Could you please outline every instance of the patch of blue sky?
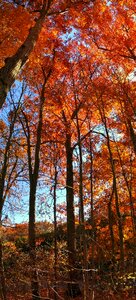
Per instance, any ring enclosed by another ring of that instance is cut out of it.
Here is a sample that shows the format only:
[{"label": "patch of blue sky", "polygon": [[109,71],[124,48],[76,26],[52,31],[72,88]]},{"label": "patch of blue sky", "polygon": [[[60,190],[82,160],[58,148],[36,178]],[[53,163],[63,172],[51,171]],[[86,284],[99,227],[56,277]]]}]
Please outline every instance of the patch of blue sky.
[{"label": "patch of blue sky", "polygon": [[[118,141],[122,139],[121,138],[123,137],[123,134],[119,132],[120,131],[116,128],[111,128],[113,129],[108,128],[108,130],[109,138],[114,141]],[[105,129],[104,125],[101,124],[101,125],[96,126],[94,130],[94,133],[99,134],[101,136],[100,143],[101,144],[97,144],[100,146],[103,141],[103,140],[107,138]]]},{"label": "patch of blue sky", "polygon": [[67,29],[66,33],[60,35],[60,37],[65,45],[67,45],[70,41],[77,40],[77,38],[80,38],[80,31],[73,26],[69,26]]},{"label": "patch of blue sky", "polygon": [[10,110],[11,110],[15,107],[12,105],[16,105],[20,99],[22,104],[24,100],[24,95],[28,95],[32,94],[32,93],[29,88],[26,84],[24,80],[21,81],[17,80],[16,80],[14,84],[8,93],[6,100],[6,102],[2,109],[1,108],[0,118],[6,121],[6,120],[8,121],[7,117]]},{"label": "patch of blue sky", "polygon": [[109,6],[113,3],[111,1],[107,0],[106,3],[107,6]]},{"label": "patch of blue sky", "polygon": [[[54,220],[54,213],[53,215],[54,208],[53,189],[50,187],[53,187],[54,183],[54,181],[52,182],[48,182],[48,187],[46,181],[45,183],[45,188],[44,185],[42,189],[40,189],[38,188],[37,192],[36,211],[36,221],[42,221],[53,222]],[[66,203],[66,190],[63,186],[63,190],[58,183],[58,187],[56,193],[56,205],[63,204],[61,203]],[[59,213],[58,215],[60,215]]]},{"label": "patch of blue sky", "polygon": [[28,188],[28,182],[22,178],[18,178],[18,180],[17,184],[13,187],[9,194],[6,198],[3,209],[2,219],[4,219],[6,215],[7,217],[8,215],[8,219],[10,219],[12,224],[19,223],[23,223],[27,221],[28,219],[28,200],[29,202],[28,193],[29,189]]},{"label": "patch of blue sky", "polygon": [[[22,179],[19,184],[19,186],[14,187],[14,192],[12,196],[12,194],[6,199],[3,210],[3,215],[2,219],[4,220],[6,215],[8,218],[8,220],[10,220],[12,224],[27,223],[29,220],[29,183],[27,179],[27,182]],[[53,222],[54,220],[53,211],[54,203],[53,196],[53,192],[51,192],[51,185],[53,188],[53,182],[42,178],[42,180],[40,179],[38,183],[37,191],[36,196],[36,222],[42,221]],[[58,183],[58,187],[56,195],[57,197],[57,205],[64,203],[66,203],[66,188]],[[61,214],[57,212],[58,218],[59,221],[61,218]]]}]

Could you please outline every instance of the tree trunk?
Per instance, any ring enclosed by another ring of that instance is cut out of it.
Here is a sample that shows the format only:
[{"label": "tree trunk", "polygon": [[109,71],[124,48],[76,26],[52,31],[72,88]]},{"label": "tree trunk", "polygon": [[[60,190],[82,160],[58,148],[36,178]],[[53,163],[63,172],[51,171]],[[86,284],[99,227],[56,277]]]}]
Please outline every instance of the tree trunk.
[{"label": "tree trunk", "polygon": [[[66,151],[67,169],[66,186],[66,190],[67,208],[67,236],[68,248],[69,266],[70,268],[74,266],[75,264],[75,223],[74,206],[74,202],[73,183],[73,151],[71,145],[71,136],[68,132],[66,135]],[[71,276],[72,276],[73,272],[70,272]]]},{"label": "tree trunk", "polygon": [[79,295],[81,295],[81,293],[78,282],[77,284],[76,281],[77,276],[76,265],[76,261],[75,240],[75,223],[74,206],[74,202],[73,181],[73,150],[71,146],[71,135],[69,132],[69,128],[67,128],[66,139],[66,145],[65,143],[66,151],[66,158],[67,164],[66,169],[67,167],[66,188],[67,209],[67,233],[68,261],[69,267],[68,265],[69,271],[69,277],[70,281],[68,284],[68,295],[73,298],[74,298]]},{"label": "tree trunk", "polygon": [[128,128],[129,126],[129,131],[132,143],[135,154],[136,154],[136,135],[130,120],[128,119],[130,118],[127,118]]},{"label": "tree trunk", "polygon": [[89,300],[89,292],[88,275],[88,270],[87,253],[87,245],[85,229],[84,211],[83,196],[83,182],[82,165],[82,150],[80,142],[79,145],[79,153],[80,159],[79,176],[80,180],[79,185],[79,196],[80,214],[80,221],[81,231],[83,247],[83,266],[82,270],[83,274],[84,294],[84,300]]},{"label": "tree trunk", "polygon": [[2,243],[2,239],[1,232],[2,226],[1,221],[2,215],[2,211],[4,203],[3,192],[4,194],[4,181],[6,180],[1,179],[1,177],[3,177],[2,174],[0,174],[1,176],[0,175],[0,295],[2,300],[7,300],[6,293],[6,289],[5,274],[3,262],[3,258]]},{"label": "tree trunk", "polygon": [[94,269],[94,254],[95,248],[96,232],[95,224],[94,213],[94,205],[93,188],[93,159],[92,148],[92,144],[91,135],[90,137],[90,147],[89,151],[90,157],[90,184],[91,200],[91,204],[90,202],[91,208],[91,213],[90,215],[91,219],[92,231],[92,269]]},{"label": "tree trunk", "polygon": [[114,238],[113,225],[113,220],[112,205],[112,200],[114,191],[112,189],[112,193],[108,204],[108,212],[109,224],[109,228],[111,240],[112,252],[112,263],[114,267],[115,259],[115,242]]},{"label": "tree trunk", "polygon": [[[4,169],[3,167],[0,175],[0,219],[2,215],[2,211],[4,203],[4,196],[3,198],[4,188],[5,179],[7,168],[5,165]],[[1,219],[0,221],[1,223]]]},{"label": "tree trunk", "polygon": [[[95,259],[94,261],[95,256],[95,252],[96,234],[96,228],[94,214],[94,195],[93,178],[93,155],[92,140],[91,135],[90,133],[89,142],[89,146],[90,164],[90,187],[91,199],[90,204],[91,208],[90,219],[91,217],[91,222],[90,222],[92,227],[91,236],[92,254],[91,260],[92,276],[92,282],[91,295],[91,299],[95,298],[94,297],[95,287],[94,288],[95,282]],[[89,131],[90,129],[90,123],[89,125]]]},{"label": "tree trunk", "polygon": [[31,134],[29,124],[29,122],[26,114],[22,110],[22,114],[24,118],[25,126],[21,118],[20,120],[26,137],[27,143],[28,166],[29,170],[30,194],[29,199],[29,244],[30,252],[29,250],[30,257],[30,261],[32,269],[31,273],[31,277],[32,299],[35,300],[40,300],[38,280],[36,268],[36,261],[35,240],[35,212],[36,198],[36,194],[38,179],[40,160],[40,154],[41,138],[42,134],[43,116],[43,110],[45,98],[44,94],[45,92],[45,87],[48,79],[51,74],[52,68],[52,64],[51,67],[46,77],[43,71],[44,79],[44,81],[42,86],[40,95],[39,112],[39,116],[36,134],[36,142],[35,149],[34,160],[32,160],[31,147]]},{"label": "tree trunk", "polygon": [[122,221],[119,204],[119,200],[118,195],[116,178],[115,165],[115,161],[114,161],[112,152],[110,142],[109,134],[107,126],[107,121],[105,111],[104,103],[102,97],[101,100],[101,107],[99,104],[99,110],[103,124],[104,124],[106,134],[107,142],[107,149],[108,147],[110,161],[112,174],[113,178],[113,192],[115,196],[115,204],[117,216],[118,229],[119,235],[120,256],[120,266],[123,270],[124,268],[124,249],[123,236]]},{"label": "tree trunk", "polygon": [[[5,275],[3,261],[3,257],[2,244],[2,240],[1,231],[0,234],[0,296],[2,300],[7,300],[6,285]],[[2,228],[1,221],[1,213],[0,216],[0,232],[1,230],[1,226]]]},{"label": "tree trunk", "polygon": [[129,196],[129,200],[131,212],[131,215],[133,227],[133,234],[135,238],[136,230],[136,218],[134,206],[132,194],[132,176],[133,178],[132,171],[132,160],[130,156],[130,173],[131,177],[130,184],[127,178],[127,175],[123,167],[123,165],[119,149],[117,145],[116,146],[117,150],[120,163],[122,170],[122,174],[124,178],[127,188]]},{"label": "tree trunk", "polygon": [[[17,107],[17,108],[14,112],[13,118],[11,122],[10,127],[9,134],[4,152],[4,156],[3,163],[0,176],[0,230],[2,225],[1,224],[2,212],[5,199],[6,198],[5,185],[6,184],[8,185],[7,181],[6,183],[6,178],[8,166],[8,157],[10,149],[11,144],[11,140],[14,129],[15,121],[16,121],[17,113],[19,107],[19,103]],[[0,237],[0,291],[2,299],[2,300],[6,300],[7,299],[6,294],[6,289],[5,278],[3,261],[2,244],[1,236]],[[8,189],[7,190],[8,192]],[[1,235],[1,232],[0,234]]]},{"label": "tree trunk", "polygon": [[49,7],[46,7],[46,5],[43,5],[43,7],[40,13],[40,15],[35,24],[34,27],[30,28],[29,33],[25,41],[24,42],[14,55],[5,59],[5,64],[0,70],[0,108],[1,108],[5,101],[7,94],[9,91],[12,85],[15,81],[23,66],[24,66],[28,59],[38,39],[39,34],[42,28],[45,18],[46,15],[48,11]]},{"label": "tree trunk", "polygon": [[[78,138],[79,156],[79,219],[81,230],[81,242],[83,245],[83,255],[82,272],[83,276],[84,294],[84,300],[88,300],[89,294],[88,274],[88,270],[87,253],[87,245],[85,229],[84,210],[83,191],[83,166],[82,149],[81,140],[80,127],[78,117],[78,113],[76,113],[76,121]],[[75,93],[75,98],[76,110],[77,112],[77,102],[76,95]]]},{"label": "tree trunk", "polygon": [[110,141],[108,131],[105,122],[105,129],[107,137],[107,145],[109,152],[111,167],[113,178],[113,192],[115,195],[115,203],[117,215],[118,229],[119,233],[119,237],[120,253],[120,263],[122,269],[124,266],[124,251],[123,240],[123,236],[122,223],[120,211],[119,204],[118,194],[117,187],[116,178],[115,167],[115,163],[113,158],[111,149],[110,145]]},{"label": "tree trunk", "polygon": [[54,186],[53,196],[54,200],[54,270],[55,286],[55,290],[56,292],[54,292],[54,300],[57,300],[57,293],[56,295],[57,290],[56,288],[57,276],[57,272],[58,256],[57,240],[57,222],[56,207],[56,199],[57,201],[56,197],[57,183],[57,177],[58,173],[57,171],[57,167],[55,164],[55,171]]},{"label": "tree trunk", "polygon": [[40,300],[39,292],[39,288],[37,275],[36,266],[36,260],[35,241],[35,210],[36,192],[36,183],[34,179],[34,176],[32,175],[30,187],[30,191],[29,206],[29,253],[30,257],[31,273],[31,280],[32,298],[34,300]]}]

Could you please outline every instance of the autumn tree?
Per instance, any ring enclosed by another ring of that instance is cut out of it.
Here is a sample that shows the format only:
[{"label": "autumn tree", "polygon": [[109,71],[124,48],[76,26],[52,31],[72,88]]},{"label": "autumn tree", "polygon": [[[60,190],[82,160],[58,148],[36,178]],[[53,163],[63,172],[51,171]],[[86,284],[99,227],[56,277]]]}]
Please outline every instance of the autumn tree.
[{"label": "autumn tree", "polygon": [[40,150],[42,133],[43,117],[43,112],[45,97],[44,92],[45,94],[45,89],[47,81],[51,74],[52,70],[52,63],[50,68],[49,69],[47,74],[43,69],[43,82],[42,87],[40,91],[39,99],[40,103],[39,104],[38,121],[36,131],[36,143],[34,147],[34,157],[33,159],[32,153],[31,146],[32,148],[31,141],[31,134],[30,123],[27,111],[25,112],[22,108],[22,116],[19,117],[25,136],[26,140],[27,148],[28,163],[29,177],[30,186],[29,201],[29,244],[30,250],[29,250],[31,266],[32,267],[31,280],[32,295],[33,299],[40,299],[38,281],[36,267],[36,258],[35,245],[36,247],[35,240],[35,214],[36,196],[36,192],[38,179],[40,160]]},{"label": "autumn tree", "polygon": [[[12,194],[12,189],[16,187],[18,177],[22,174],[25,166],[25,163],[21,164],[21,158],[22,154],[19,150],[19,148],[18,144],[20,139],[16,134],[16,124],[19,110],[21,106],[21,102],[23,94],[23,92],[25,88],[26,87],[22,86],[22,91],[20,94],[19,100],[15,104],[14,101],[14,96],[13,98],[14,91],[11,92],[10,102],[10,110],[8,114],[8,118],[6,122],[1,118],[0,123],[0,128],[1,150],[1,162],[0,185],[0,227],[2,224],[2,218],[3,208],[8,195]],[[1,277],[1,296],[3,300],[7,299],[6,296],[6,291],[4,271],[2,253],[2,236],[0,239],[0,263],[1,273],[0,271]]]},{"label": "autumn tree", "polygon": [[[33,26],[30,28],[26,38],[16,52],[8,57],[5,58],[5,63],[2,67],[0,71],[0,89],[1,93],[0,95],[1,101],[0,108],[5,101],[6,96],[10,88],[16,79],[21,70],[25,64],[28,60],[30,55],[34,48],[44,24],[46,17],[55,16],[66,12],[72,8],[76,8],[79,3],[79,6],[85,2],[83,1],[75,1],[74,3],[71,1],[65,1],[62,5],[58,2],[56,5],[55,1],[49,0],[45,1],[36,1],[32,2],[24,1],[18,2],[14,1],[10,4],[7,4],[13,11],[19,9],[19,13],[24,14],[24,18],[27,15],[26,10],[31,15],[32,13]],[[35,13],[39,16],[35,18]],[[6,4],[2,8],[0,9],[4,9]],[[5,37],[2,39],[5,40]],[[16,9],[16,5],[18,6]],[[62,20],[64,22],[63,17]],[[48,47],[52,47],[51,45]],[[20,8],[21,5],[21,10]],[[81,8],[82,10],[82,5]],[[26,36],[26,31],[25,34]],[[54,45],[54,40],[53,43]],[[13,51],[14,53],[14,48]]]},{"label": "autumn tree", "polygon": [[[32,291],[39,299],[38,280],[36,272],[37,258],[35,248],[36,243],[35,228],[35,207],[38,189],[45,194],[40,196],[46,199],[46,183],[54,201],[54,238],[55,258],[55,281],[57,277],[57,228],[56,205],[62,185],[66,192],[66,206],[59,204],[63,214],[67,214],[67,252],[68,256],[66,272],[69,283],[67,293],[74,298],[80,291],[78,283],[81,279],[80,268],[81,267],[83,278],[84,299],[89,298],[88,282],[92,284],[92,297],[93,299],[97,282],[104,272],[105,264],[111,270],[110,275],[112,279],[120,275],[117,271],[120,265],[120,273],[125,271],[125,266],[135,258],[135,166],[136,138],[135,129],[135,53],[134,36],[135,18],[134,14],[135,8],[135,1],[97,1],[34,1],[3,1],[0,8],[0,13],[2,21],[0,37],[1,61],[1,69],[0,73],[1,83],[1,107],[4,102],[6,95],[15,79],[19,80],[18,90],[23,79],[27,84],[27,90],[17,113],[19,129],[16,133],[17,138],[23,138],[17,142],[11,137],[10,153],[19,146],[22,153],[28,157],[28,180],[30,184],[29,197],[30,202],[29,219],[29,240],[31,264],[33,268]],[[13,177],[13,172],[8,167],[6,171],[7,177]],[[50,70],[50,63],[55,52],[53,71]],[[3,134],[8,126],[2,121]],[[11,23],[9,33],[7,26],[7,17]],[[10,105],[6,107],[6,102],[3,111],[10,110]],[[13,19],[17,12],[18,16],[15,23]],[[13,121],[15,110],[10,115]],[[41,180],[44,188],[40,189]],[[3,166],[5,159],[2,153]]]}]

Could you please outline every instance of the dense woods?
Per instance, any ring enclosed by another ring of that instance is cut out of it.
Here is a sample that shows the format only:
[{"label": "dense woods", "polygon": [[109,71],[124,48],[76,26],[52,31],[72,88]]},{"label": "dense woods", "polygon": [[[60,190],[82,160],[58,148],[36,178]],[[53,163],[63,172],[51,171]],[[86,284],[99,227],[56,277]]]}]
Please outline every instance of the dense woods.
[{"label": "dense woods", "polygon": [[[85,0],[28,0],[1,0],[0,5],[0,168],[0,300],[10,300],[75,299],[79,300],[116,299],[135,299],[136,295],[136,135],[136,69],[135,64],[136,4],[134,0]],[[18,222],[13,221],[17,214]]]}]

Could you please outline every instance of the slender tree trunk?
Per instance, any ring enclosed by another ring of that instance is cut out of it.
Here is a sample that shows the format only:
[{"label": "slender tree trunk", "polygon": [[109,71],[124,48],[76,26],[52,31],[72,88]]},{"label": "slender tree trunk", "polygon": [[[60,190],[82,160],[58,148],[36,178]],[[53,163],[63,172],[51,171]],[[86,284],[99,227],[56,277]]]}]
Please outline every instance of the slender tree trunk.
[{"label": "slender tree trunk", "polygon": [[[22,111],[23,119],[24,117],[24,122],[20,119],[26,138],[27,142],[28,167],[29,171],[30,192],[29,201],[29,244],[30,252],[29,250],[30,257],[30,261],[32,269],[31,273],[31,277],[32,299],[35,300],[40,300],[38,279],[36,267],[36,261],[35,240],[35,212],[36,198],[36,194],[38,179],[39,172],[40,158],[40,154],[41,138],[42,134],[43,116],[43,110],[45,98],[44,94],[45,92],[45,87],[49,77],[50,77],[52,70],[52,64],[47,75],[46,76],[43,70],[44,80],[40,95],[39,112],[39,116],[36,134],[36,142],[35,149],[34,160],[32,160],[31,147],[31,135],[29,123],[26,113]],[[54,58],[53,56],[53,60],[54,62]]]},{"label": "slender tree trunk", "polygon": [[[7,172],[8,166],[8,158],[11,145],[11,140],[14,129],[16,119],[20,101],[19,102],[17,108],[14,112],[13,118],[10,125],[9,134],[5,149],[3,163],[0,176],[0,230],[2,225],[1,223],[2,213],[4,203],[6,196],[5,188],[5,184],[7,184],[6,179]],[[2,300],[6,300],[7,299],[6,292],[6,288],[5,275],[3,261],[2,241],[2,240],[0,235],[0,288]],[[21,101],[21,98],[20,99]],[[8,192],[8,189],[7,190]],[[1,232],[0,234],[1,235]]]},{"label": "slender tree trunk", "polygon": [[134,257],[134,267],[135,269],[136,259],[136,218],[134,205],[132,193],[132,181],[133,177],[132,168],[132,160],[130,156],[130,175],[131,177],[130,182],[128,181],[126,173],[123,167],[123,165],[119,149],[117,145],[116,146],[117,150],[120,163],[122,169],[122,173],[125,181],[129,196],[130,211],[132,220],[132,225],[134,241],[134,251],[133,249]]},{"label": "slender tree trunk", "polygon": [[119,234],[120,254],[120,258],[121,268],[125,267],[124,266],[124,251],[123,236],[122,223],[120,211],[119,204],[118,194],[117,189],[116,178],[115,171],[113,171],[114,173],[113,172],[114,181],[113,179],[114,183],[114,189],[115,197],[115,201],[117,216],[118,226]]},{"label": "slender tree trunk", "polygon": [[[5,180],[7,169],[7,164],[5,164],[5,160],[7,162],[6,156],[4,159],[4,165],[2,169],[2,174],[0,174],[0,295],[2,300],[7,300],[6,282],[5,277],[5,273],[3,261],[3,255],[2,238],[1,234],[2,224],[1,220],[2,216],[2,212],[4,203],[4,186]],[[7,157],[7,154],[6,155]]]},{"label": "slender tree trunk", "polygon": [[71,146],[71,135],[69,132],[69,128],[67,128],[66,137],[66,145],[65,143],[66,150],[66,166],[67,170],[66,181],[66,189],[67,209],[67,242],[68,250],[69,276],[70,282],[68,285],[68,294],[73,298],[74,298],[79,295],[81,295],[81,293],[78,282],[77,284],[76,281],[77,277],[76,262],[75,239],[75,223],[74,206],[74,202],[73,181],[73,150]]},{"label": "slender tree trunk", "polygon": [[113,177],[113,191],[115,195],[115,203],[117,215],[118,228],[119,232],[119,236],[120,254],[120,262],[121,268],[124,268],[124,254],[123,237],[122,222],[121,217],[119,205],[118,193],[117,188],[116,176],[115,169],[115,164],[112,153],[110,143],[109,135],[106,123],[106,121],[105,119],[104,126],[105,124],[105,128],[107,139],[107,145],[109,152],[111,168]]},{"label": "slender tree trunk", "polygon": [[30,187],[30,191],[29,206],[29,250],[31,269],[31,280],[32,298],[34,300],[40,300],[39,291],[39,287],[37,274],[36,265],[36,260],[35,241],[35,210],[36,192],[36,183],[34,179],[34,176],[32,175]]},{"label": "slender tree trunk", "polygon": [[[136,135],[134,129],[132,125],[131,118],[129,115],[128,110],[128,103],[125,99],[123,102],[123,104],[121,100],[119,100],[122,114],[125,121],[124,122],[129,135],[132,143],[133,149],[136,155]],[[127,101],[128,99],[131,106],[131,110],[132,108],[135,118],[136,116],[136,112],[132,104],[132,102],[130,103],[131,100],[130,99],[128,95],[127,96]]]},{"label": "slender tree trunk", "polygon": [[36,265],[36,261],[35,240],[35,212],[36,198],[36,194],[38,178],[39,170],[40,158],[40,154],[41,136],[42,132],[43,112],[43,108],[45,97],[44,98],[45,87],[47,80],[48,77],[51,73],[51,69],[47,77],[44,78],[44,82],[41,90],[40,101],[38,126],[37,127],[37,135],[36,137],[37,139],[35,147],[34,168],[33,165],[31,151],[31,134],[28,119],[26,114],[22,111],[25,123],[21,122],[26,136],[27,142],[27,152],[28,158],[29,176],[30,187],[29,204],[29,252],[31,268],[31,279],[32,299],[35,300],[39,300],[41,299],[39,295],[39,287],[37,274]]},{"label": "slender tree trunk", "polygon": [[[83,166],[82,149],[81,140],[79,123],[78,116],[76,112],[76,118],[77,128],[78,138],[79,156],[79,196],[79,218],[81,230],[81,241],[83,244],[83,265],[82,270],[83,276],[84,294],[84,300],[88,300],[89,298],[89,290],[88,275],[88,271],[87,252],[87,243],[85,229],[84,211],[83,192]],[[77,106],[76,95],[75,96],[76,109],[77,111]]]},{"label": "slender tree trunk", "polygon": [[90,202],[91,208],[91,216],[90,214],[91,218],[92,232],[92,268],[93,270],[95,266],[94,265],[94,257],[95,245],[96,235],[95,237],[96,233],[95,223],[94,216],[94,205],[93,188],[93,160],[92,145],[92,141],[90,136],[90,147],[89,151],[90,157],[90,184],[91,200],[91,204]]},{"label": "slender tree trunk", "polygon": [[115,259],[115,242],[114,238],[113,225],[113,220],[112,205],[112,200],[114,192],[112,188],[112,192],[108,205],[108,211],[109,227],[110,235],[111,239],[112,253],[112,263],[114,267]]},{"label": "slender tree trunk", "polygon": [[104,103],[102,97],[101,100],[101,107],[99,104],[99,110],[103,124],[104,124],[106,134],[107,142],[107,149],[108,147],[110,161],[112,174],[113,178],[113,192],[115,196],[115,205],[116,209],[118,226],[119,236],[120,255],[120,265],[121,269],[124,269],[124,249],[123,236],[122,221],[119,204],[119,200],[118,195],[116,178],[115,165],[115,161],[114,161],[112,152],[110,142],[109,134],[107,126],[107,121],[105,111]]},{"label": "slender tree trunk", "polygon": [[[67,170],[66,185],[66,189],[67,209],[67,237],[68,247],[69,267],[72,268],[75,264],[75,223],[74,206],[74,202],[73,183],[73,151],[71,145],[71,136],[68,132],[66,135],[66,150]],[[71,277],[74,277],[73,276],[73,272],[71,272]],[[71,278],[72,281],[73,278]]]},{"label": "slender tree trunk", "polygon": [[[3,167],[2,170],[2,171],[0,175],[0,223],[1,221],[2,213],[4,202],[4,196],[3,198],[4,194],[3,196],[4,192],[4,187],[5,177],[7,169],[6,165],[3,171]],[[1,226],[1,222],[0,224]]]},{"label": "slender tree trunk", "polygon": [[[91,200],[90,204],[91,208],[91,214],[90,212],[91,221],[92,231],[91,235],[92,253],[91,261],[92,275],[92,282],[91,295],[91,299],[94,299],[95,287],[94,289],[95,279],[95,260],[94,262],[95,251],[96,233],[96,228],[94,214],[94,194],[93,177],[93,157],[92,140],[91,135],[90,133],[89,142],[89,146],[90,164],[90,184]],[[90,129],[90,123],[89,125],[89,131]]]},{"label": "slender tree trunk", "polygon": [[132,194],[132,176],[133,178],[132,173],[132,161],[130,157],[130,173],[131,177],[130,184],[129,184],[125,170],[124,170],[122,161],[118,146],[116,145],[117,150],[120,163],[122,170],[122,174],[124,178],[128,192],[129,196],[129,200],[131,212],[132,223],[133,227],[133,234],[135,238],[136,230],[136,219],[134,206]]},{"label": "slender tree trunk", "polygon": [[[53,196],[54,200],[54,272],[55,284],[56,285],[57,279],[57,272],[58,256],[57,240],[57,222],[56,207],[56,199],[57,201],[56,197],[57,183],[57,174],[58,176],[57,167],[55,164],[55,171],[54,186]],[[57,295],[54,291],[54,300],[57,300]],[[57,289],[55,285],[55,290],[56,292],[57,290]]]},{"label": "slender tree trunk", "polygon": [[88,270],[87,253],[87,243],[85,229],[84,211],[83,196],[83,177],[82,170],[83,166],[82,155],[82,150],[80,142],[79,145],[79,149],[80,163],[79,176],[80,180],[79,185],[79,194],[80,212],[80,221],[81,231],[83,246],[83,275],[84,293],[84,300],[89,300],[89,291],[88,274]]},{"label": "slender tree trunk", "polygon": [[30,28],[29,33],[25,41],[24,42],[14,55],[11,57],[6,58],[5,63],[5,64],[0,70],[0,108],[1,108],[5,101],[7,94],[9,91],[12,85],[16,79],[22,68],[24,66],[28,59],[38,39],[40,31],[41,31],[45,18],[46,15],[50,6],[50,1],[48,1],[48,5],[44,4],[42,9],[40,13],[40,15],[35,24],[34,27]]},{"label": "slender tree trunk", "polygon": [[5,275],[3,261],[2,240],[1,231],[2,227],[1,220],[1,212],[0,214],[0,296],[2,300],[7,300],[6,284]]},{"label": "slender tree trunk", "polygon": [[127,120],[127,121],[130,135],[133,147],[135,153],[136,155],[136,135],[131,122],[128,117]]}]

